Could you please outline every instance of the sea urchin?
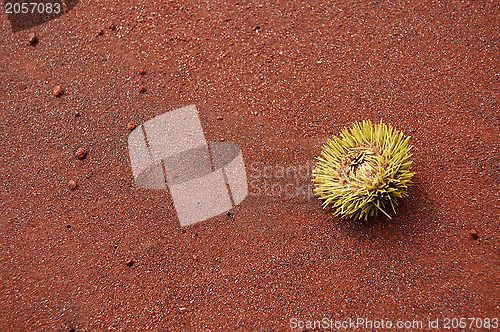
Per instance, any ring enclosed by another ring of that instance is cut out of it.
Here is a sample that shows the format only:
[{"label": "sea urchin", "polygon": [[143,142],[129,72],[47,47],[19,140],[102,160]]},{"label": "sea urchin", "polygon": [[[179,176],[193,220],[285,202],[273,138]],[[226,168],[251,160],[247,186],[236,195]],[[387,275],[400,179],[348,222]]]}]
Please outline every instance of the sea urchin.
[{"label": "sea urchin", "polygon": [[390,205],[395,213],[394,204],[397,199],[408,195],[406,189],[411,184],[411,180],[414,174],[411,169],[412,164],[410,151],[412,146],[408,144],[409,137],[405,137],[402,133],[382,123],[373,125],[371,121],[356,122],[351,129],[344,129],[341,133],[341,138],[334,137],[325,144],[313,172],[313,181],[316,185],[315,191],[319,198],[324,200],[323,207],[330,205],[333,207],[335,215],[349,218],[366,219],[381,212],[390,218],[389,214],[383,209]]}]

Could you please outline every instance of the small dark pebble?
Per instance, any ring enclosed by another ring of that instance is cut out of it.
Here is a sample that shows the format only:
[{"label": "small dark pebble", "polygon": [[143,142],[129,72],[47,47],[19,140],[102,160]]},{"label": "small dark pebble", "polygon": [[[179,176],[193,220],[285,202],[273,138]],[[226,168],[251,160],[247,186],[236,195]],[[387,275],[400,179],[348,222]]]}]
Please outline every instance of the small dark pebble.
[{"label": "small dark pebble", "polygon": [[478,232],[474,229],[473,229],[471,230],[470,231],[470,237],[475,240],[479,238]]},{"label": "small dark pebble", "polygon": [[231,211],[230,213],[229,211],[225,214],[229,217],[232,217]]},{"label": "small dark pebble", "polygon": [[29,38],[28,41],[29,45],[35,45],[38,41],[38,39],[37,35],[33,32],[29,34]]},{"label": "small dark pebble", "polygon": [[221,116],[217,116],[217,120],[223,120],[223,117]]},{"label": "small dark pebble", "polygon": [[86,157],[87,151],[86,149],[81,147],[80,149],[79,147],[75,153],[75,155],[78,159],[82,159]]},{"label": "small dark pebble", "polygon": [[141,69],[139,72],[140,75],[145,75],[146,74],[146,70],[145,69]]},{"label": "small dark pebble", "polygon": [[140,86],[139,88],[139,92],[142,93],[143,93],[147,90],[146,89],[144,86]]},{"label": "small dark pebble", "polygon": [[104,33],[104,29],[101,29],[96,33],[100,36],[102,36]]},{"label": "small dark pebble", "polygon": [[125,264],[125,265],[130,267],[134,265],[134,260],[132,259],[130,259],[126,261]]}]

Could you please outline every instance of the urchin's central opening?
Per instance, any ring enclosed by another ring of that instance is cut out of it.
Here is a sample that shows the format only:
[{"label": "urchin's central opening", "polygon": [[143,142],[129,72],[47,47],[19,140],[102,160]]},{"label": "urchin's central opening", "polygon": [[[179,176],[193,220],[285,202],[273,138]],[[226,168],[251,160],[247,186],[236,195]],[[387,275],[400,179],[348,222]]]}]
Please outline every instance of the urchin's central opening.
[{"label": "urchin's central opening", "polygon": [[374,146],[359,146],[351,149],[344,155],[341,172],[344,179],[347,179],[347,185],[352,190],[357,192],[361,191],[367,194],[376,189],[379,176],[385,165],[381,161],[381,153],[378,147]]}]

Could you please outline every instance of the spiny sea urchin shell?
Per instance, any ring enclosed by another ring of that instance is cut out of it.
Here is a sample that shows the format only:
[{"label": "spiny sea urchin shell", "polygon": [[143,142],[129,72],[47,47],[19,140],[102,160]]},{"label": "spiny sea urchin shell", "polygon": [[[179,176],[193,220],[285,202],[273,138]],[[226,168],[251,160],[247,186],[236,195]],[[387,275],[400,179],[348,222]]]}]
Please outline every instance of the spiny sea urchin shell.
[{"label": "spiny sea urchin shell", "polygon": [[319,198],[324,200],[323,207],[330,205],[334,208],[334,214],[343,217],[366,220],[369,216],[378,215],[379,211],[390,218],[389,214],[385,211],[385,207],[390,205],[395,213],[394,204],[397,199],[408,195],[406,189],[411,184],[411,180],[415,173],[411,169],[412,164],[410,151],[412,147],[408,142],[410,137],[404,137],[403,133],[392,128],[382,123],[373,125],[371,121],[356,122],[350,130],[346,128],[341,132],[340,138],[334,136],[324,146],[313,172],[313,181],[316,185],[315,191]]}]

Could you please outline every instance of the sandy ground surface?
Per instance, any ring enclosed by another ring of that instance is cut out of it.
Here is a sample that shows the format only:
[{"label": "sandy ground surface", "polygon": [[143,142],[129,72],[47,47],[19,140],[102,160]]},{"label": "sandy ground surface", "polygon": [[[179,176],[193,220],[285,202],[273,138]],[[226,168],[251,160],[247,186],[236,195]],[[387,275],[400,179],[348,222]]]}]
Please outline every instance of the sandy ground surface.
[{"label": "sandy ground surface", "polygon": [[[82,1],[67,14],[42,25],[13,34],[5,12],[0,27],[0,279],[0,331],[265,331],[314,330],[306,322],[325,318],[340,322],[352,319],[393,322],[422,321],[411,330],[430,330],[427,322],[439,320],[435,330],[446,330],[446,319],[468,318],[466,330],[477,330],[500,317],[500,168],[499,164],[500,6],[498,1],[194,1]],[[134,183],[127,148],[128,122],[142,123],[164,112],[196,103],[207,140],[235,142],[243,152],[250,189],[248,197],[230,213],[181,229],[168,191],[142,190]],[[409,198],[401,200],[392,219],[381,217],[363,223],[338,218],[307,193],[311,178],[306,172],[283,178],[279,172],[283,166],[298,170],[311,166],[326,138],[359,119],[382,120],[412,136],[415,176]],[[82,160],[73,155],[80,146],[89,151]],[[38,44],[28,45],[32,31],[38,36]],[[64,92],[57,98],[52,91],[58,84]],[[78,184],[74,190],[67,189],[70,179]],[[478,239],[469,236],[472,228],[478,231]],[[374,330],[362,323],[357,330]]]}]

